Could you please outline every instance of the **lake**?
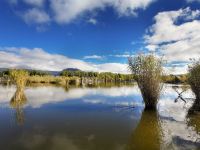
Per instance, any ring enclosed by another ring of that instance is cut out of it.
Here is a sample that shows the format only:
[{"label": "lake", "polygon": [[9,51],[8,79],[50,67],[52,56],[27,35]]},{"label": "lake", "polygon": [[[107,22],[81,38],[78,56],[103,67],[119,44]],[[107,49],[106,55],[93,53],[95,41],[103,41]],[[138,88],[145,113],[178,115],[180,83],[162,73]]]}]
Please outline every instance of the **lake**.
[{"label": "lake", "polygon": [[186,99],[186,103],[180,99],[176,100],[178,96],[177,91],[181,92],[183,89],[182,85],[176,86],[166,84],[163,89],[160,100],[158,101],[157,112],[149,111],[143,111],[144,106],[140,92],[136,85],[129,86],[103,87],[90,88],[84,87],[64,88],[51,86],[27,87],[23,93],[27,99],[18,103],[11,101],[16,89],[14,86],[0,86],[0,149],[5,150],[113,150],[156,149],[200,149],[200,116],[187,116],[187,112],[192,104],[192,100],[188,99],[194,96],[189,88],[181,95]]}]

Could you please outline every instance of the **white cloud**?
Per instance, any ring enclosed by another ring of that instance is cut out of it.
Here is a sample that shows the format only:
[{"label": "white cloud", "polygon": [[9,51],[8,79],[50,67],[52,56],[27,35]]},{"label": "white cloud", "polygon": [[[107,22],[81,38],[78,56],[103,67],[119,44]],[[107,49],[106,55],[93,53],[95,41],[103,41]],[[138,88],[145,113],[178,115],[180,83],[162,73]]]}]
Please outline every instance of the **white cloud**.
[{"label": "white cloud", "polygon": [[25,22],[28,24],[32,23],[37,24],[41,24],[48,23],[50,21],[50,17],[49,16],[46,12],[41,9],[35,8],[31,9],[30,9],[23,13],[21,15]]},{"label": "white cloud", "polygon": [[[192,10],[188,7],[189,8],[182,9],[175,11],[171,11],[161,12],[157,14],[154,18],[156,23],[152,25],[149,30],[149,33],[146,34],[145,39],[147,43],[148,44],[146,48],[150,50],[154,49],[158,49],[160,54],[164,55],[167,61],[171,63],[178,62],[182,63],[189,62],[190,57],[191,58],[198,58],[200,55],[200,49],[199,51],[200,43],[200,20],[198,19],[200,15],[200,10]],[[182,68],[181,73],[184,69],[185,72],[185,68]]]},{"label": "white cloud", "polygon": [[96,19],[92,18],[91,17],[88,21],[88,23],[90,23],[94,25],[96,25],[98,23]]},{"label": "white cloud", "polygon": [[124,1],[120,0],[107,0],[109,1],[113,1],[110,3],[114,3],[114,6],[120,15],[129,15],[131,14],[136,15],[136,10],[139,9],[144,9],[154,1],[156,0],[122,0]]},{"label": "white cloud", "polygon": [[126,51],[122,54],[113,54],[109,55],[110,57],[123,58],[127,58],[133,56],[135,56],[129,52],[131,51]]},{"label": "white cloud", "polygon": [[53,11],[55,20],[59,23],[68,23],[80,16],[86,13],[90,13],[98,9],[102,9],[108,6],[112,7],[117,11],[120,16],[129,15],[136,15],[136,11],[139,9],[145,9],[148,5],[154,1],[155,0],[122,0],[124,1],[118,0],[83,0],[85,1],[79,0],[52,0],[51,3],[51,7]]},{"label": "white cloud", "polygon": [[41,24],[48,23],[50,20],[50,18],[48,14],[42,10],[37,8],[32,8],[34,9],[29,9],[29,10],[21,14],[21,16],[27,24],[33,24],[31,23],[37,24]]},{"label": "white cloud", "polygon": [[[106,8],[107,7],[112,7],[117,12],[119,16],[128,16],[133,15],[133,16],[137,15],[137,11],[140,9],[146,9],[146,7],[150,5],[154,0],[102,0],[46,0],[46,4],[44,0],[9,0],[10,3],[20,5],[19,1],[27,4],[33,7],[29,10],[31,8],[28,8],[27,12],[32,11],[39,7],[39,8],[43,10],[40,10],[40,14],[42,14],[42,16],[46,16],[45,22],[40,20],[34,22],[39,23],[46,23],[46,21],[49,21],[49,17],[54,21],[61,24],[66,23],[70,23],[78,18],[78,19],[82,16],[86,15],[90,17],[95,13],[93,12],[98,12],[98,10],[102,10]],[[98,22],[93,18],[88,20],[88,22],[95,24]],[[44,15],[45,9],[49,9],[48,10],[49,13]],[[38,16],[38,10],[36,15],[35,14],[30,16]],[[27,19],[24,21],[35,19],[31,17],[31,19]],[[46,5],[47,6],[43,7],[42,7],[45,3]],[[17,10],[18,13],[21,10]],[[16,8],[14,9],[18,8],[20,7],[14,7]]]},{"label": "white cloud", "polygon": [[93,55],[89,56],[84,56],[83,60],[84,59],[103,59],[103,56]]},{"label": "white cloud", "polygon": [[96,66],[98,69],[99,70],[102,72],[109,72],[111,71],[109,70],[113,70],[111,72],[117,73],[130,73],[128,72],[128,68],[127,64],[115,63],[103,63],[105,64],[101,64]]},{"label": "white cloud", "polygon": [[146,48],[150,51],[154,51],[159,47],[156,45],[147,45]]},{"label": "white cloud", "polygon": [[[189,8],[185,8],[187,9],[181,9],[176,11],[172,11],[162,12],[158,13],[154,18],[155,19],[155,23],[149,30],[151,35],[148,35],[145,37],[147,42],[153,44],[161,44],[165,42],[170,42],[182,40],[186,39],[190,39],[191,37],[196,36],[196,31],[199,32],[200,30],[198,27],[199,27],[199,21],[194,19],[200,16],[200,10],[197,10],[193,11]],[[181,20],[186,22],[179,24],[178,26],[176,23]]]},{"label": "white cloud", "polygon": [[58,71],[60,71],[67,68],[78,68],[84,71],[89,71],[106,72],[127,73],[128,73],[127,64],[113,63],[98,64],[92,63],[88,63],[82,60],[69,58],[65,56],[56,54],[51,54],[47,52],[43,51],[45,50],[38,48],[31,49],[25,48],[7,47],[9,48],[0,48],[0,66],[4,68],[27,68],[43,70]]},{"label": "white cloud", "polygon": [[189,3],[196,2],[200,2],[200,0],[185,0]]},{"label": "white cloud", "polygon": [[127,58],[131,56],[132,55],[126,54],[119,54],[115,55],[108,55],[112,57],[123,58]]},{"label": "white cloud", "polygon": [[164,67],[164,73],[167,74],[172,74],[176,75],[185,74],[188,70],[188,65],[185,65],[181,66],[172,66]]}]

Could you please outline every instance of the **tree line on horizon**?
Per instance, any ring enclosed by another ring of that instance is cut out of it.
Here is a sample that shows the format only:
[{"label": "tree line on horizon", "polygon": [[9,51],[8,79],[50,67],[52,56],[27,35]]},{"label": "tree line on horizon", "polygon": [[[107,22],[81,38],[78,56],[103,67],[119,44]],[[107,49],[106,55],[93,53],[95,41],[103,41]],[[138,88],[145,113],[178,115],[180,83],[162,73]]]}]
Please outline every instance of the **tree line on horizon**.
[{"label": "tree line on horizon", "polygon": [[[78,70],[64,70],[60,72],[57,76],[66,77],[70,77],[87,78],[96,78],[102,80],[106,80],[111,82],[118,81],[128,81],[135,80],[135,75],[133,74],[111,73],[113,72],[90,72],[83,71],[76,69]],[[166,83],[170,83],[174,84],[181,83],[187,83],[188,81],[188,74],[174,75],[172,74],[168,75],[164,75],[163,73],[162,77],[162,81]],[[25,70],[27,71],[29,76],[37,76],[41,77],[50,76],[56,76],[54,75],[53,75],[49,72],[45,71],[33,70]],[[13,70],[12,69],[8,69],[0,72],[0,77],[8,76],[9,74],[9,70]]]}]

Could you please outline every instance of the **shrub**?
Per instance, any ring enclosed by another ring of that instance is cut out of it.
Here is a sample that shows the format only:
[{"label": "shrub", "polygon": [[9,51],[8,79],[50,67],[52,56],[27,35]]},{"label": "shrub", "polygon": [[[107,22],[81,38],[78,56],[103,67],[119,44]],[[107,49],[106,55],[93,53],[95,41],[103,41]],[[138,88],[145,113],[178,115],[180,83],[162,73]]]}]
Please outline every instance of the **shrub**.
[{"label": "shrub", "polygon": [[134,57],[130,57],[128,61],[129,63],[129,69],[131,70],[135,77],[135,79],[141,92],[143,99],[145,103],[145,109],[156,109],[156,107],[157,101],[160,95],[160,92],[162,88],[161,79],[163,73],[162,64],[162,59],[160,59],[156,57],[152,54],[148,55],[138,55]]},{"label": "shrub", "polygon": [[16,84],[17,88],[22,88],[23,89],[26,84],[27,80],[27,79],[29,75],[27,71],[23,70],[11,69],[13,70],[9,70],[9,76],[14,83]]},{"label": "shrub", "polygon": [[200,60],[196,61],[194,60],[191,66],[189,66],[189,74],[188,81],[191,87],[191,88],[195,95],[196,96],[195,101],[189,112],[200,111]]}]

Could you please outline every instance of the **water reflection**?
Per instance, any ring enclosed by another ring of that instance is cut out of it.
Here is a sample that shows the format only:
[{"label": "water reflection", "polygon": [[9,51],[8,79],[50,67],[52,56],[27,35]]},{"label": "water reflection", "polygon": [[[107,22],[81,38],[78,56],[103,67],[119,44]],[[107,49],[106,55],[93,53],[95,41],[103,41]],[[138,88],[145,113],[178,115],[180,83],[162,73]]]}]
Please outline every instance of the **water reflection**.
[{"label": "water reflection", "polygon": [[24,94],[24,89],[20,88],[17,88],[16,92],[15,93],[11,99],[10,102],[10,106],[16,110],[16,120],[19,125],[23,125],[25,120],[24,119],[24,115],[23,106],[27,103],[27,99],[25,93]]},{"label": "water reflection", "polygon": [[[175,104],[174,100],[177,99],[180,93],[183,98],[190,98],[194,97],[190,89],[184,90],[181,85],[174,88],[172,85],[165,85],[163,89],[162,95],[158,103],[158,112],[143,111],[144,106],[142,100],[140,92],[136,86],[128,86],[105,88],[68,88],[67,90],[61,87],[28,87],[24,91],[16,90],[15,86],[7,87],[0,86],[0,143],[1,149],[11,150],[15,149],[46,150],[60,149],[81,150],[122,150],[145,149],[198,149],[200,146],[200,117],[196,116],[187,116],[188,109],[192,106],[193,101],[190,99],[186,99],[186,102],[178,99]],[[12,113],[14,107],[16,117],[18,124],[25,124],[22,126],[16,126],[12,119]],[[24,112],[26,112],[26,120],[24,117]]]},{"label": "water reflection", "polygon": [[[188,125],[189,126],[190,126],[194,128],[194,131],[195,129],[197,133],[200,134],[200,116],[198,115],[192,115],[188,116],[188,121],[187,119],[188,123],[187,121]],[[199,140],[200,140],[200,139],[196,139]]]},{"label": "water reflection", "polygon": [[131,135],[131,139],[128,146],[127,145],[127,150],[158,150],[160,149],[161,135],[160,131],[161,132],[159,119],[158,115],[156,111],[150,111],[144,110],[146,111],[143,111],[140,121],[138,125]]},{"label": "water reflection", "polygon": [[[61,87],[54,87],[51,86],[47,87],[36,87],[32,88],[30,87],[25,90],[25,93],[27,97],[28,101],[26,107],[29,106],[33,108],[39,108],[47,104],[53,104],[57,103],[66,102],[72,103],[77,100],[81,101],[85,103],[103,103],[115,105],[122,104],[126,105],[136,103],[141,103],[142,105],[142,99],[140,96],[139,89],[136,87],[123,87],[101,88],[76,88],[68,89],[68,91],[65,91],[65,89]],[[10,101],[11,97],[10,95],[14,95],[15,87],[4,88],[0,86],[0,93],[2,93],[0,96],[0,105],[7,107],[8,102]],[[134,100],[132,99],[130,98],[134,98]]]},{"label": "water reflection", "polygon": [[[178,94],[170,85],[166,85],[165,88],[165,92],[161,98],[159,102],[159,115],[162,122],[161,121],[162,141],[163,141],[162,145],[162,149],[179,149],[183,150],[192,149],[198,149],[198,145],[196,141],[200,136],[196,131],[187,124],[187,114],[189,109],[192,105],[193,101],[191,99],[187,99],[186,104],[184,101],[180,100],[175,103],[174,104],[174,99],[178,98]],[[181,95],[184,97],[194,97],[194,96],[191,90],[187,90]],[[180,85],[177,90],[182,91],[182,87]]]}]

